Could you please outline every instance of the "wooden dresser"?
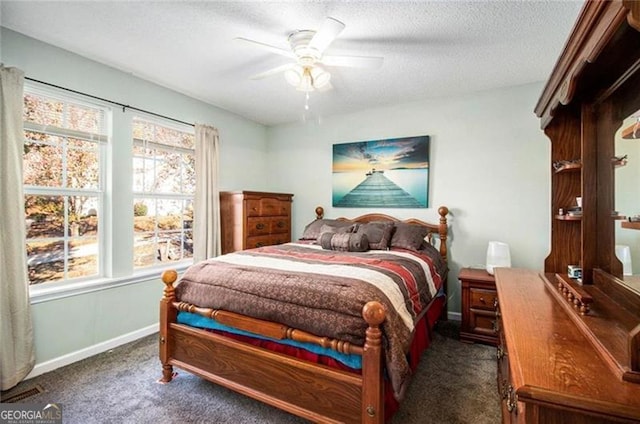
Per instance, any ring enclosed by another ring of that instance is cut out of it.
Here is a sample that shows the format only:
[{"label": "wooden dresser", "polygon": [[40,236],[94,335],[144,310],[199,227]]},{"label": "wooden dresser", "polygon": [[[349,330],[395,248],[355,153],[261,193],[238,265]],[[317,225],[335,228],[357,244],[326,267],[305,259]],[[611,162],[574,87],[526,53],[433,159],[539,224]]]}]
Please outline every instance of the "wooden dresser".
[{"label": "wooden dresser", "polygon": [[292,194],[245,191],[220,192],[221,234],[222,254],[253,248],[283,243],[291,241],[291,212]]},{"label": "wooden dresser", "polygon": [[462,320],[460,334],[460,339],[465,342],[478,342],[493,345],[497,345],[497,335],[495,327],[495,310],[497,297],[496,293],[494,276],[483,269],[462,268],[458,276],[461,286]]},{"label": "wooden dresser", "polygon": [[[633,342],[626,346],[617,333],[638,330],[640,310],[629,311],[599,291],[598,284],[584,288],[594,295],[592,310],[585,315],[580,314],[558,289],[554,274],[541,274],[527,270],[501,268],[496,270],[496,283],[499,304],[497,310],[499,339],[498,354],[498,388],[502,398],[503,423],[583,424],[622,423],[640,423],[640,384],[623,380],[623,366],[619,368],[606,354],[611,353],[619,359],[625,354],[613,350],[633,347]],[[617,346],[611,346],[611,352],[607,347],[607,334],[598,334],[598,327],[606,331]],[[635,378],[628,375],[624,378]]]}]

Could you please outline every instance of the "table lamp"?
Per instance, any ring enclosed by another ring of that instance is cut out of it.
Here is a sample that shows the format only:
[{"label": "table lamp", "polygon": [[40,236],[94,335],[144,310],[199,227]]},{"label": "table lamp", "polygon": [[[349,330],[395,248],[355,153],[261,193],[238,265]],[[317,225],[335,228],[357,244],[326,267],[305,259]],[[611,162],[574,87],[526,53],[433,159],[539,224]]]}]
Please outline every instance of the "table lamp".
[{"label": "table lamp", "polygon": [[622,262],[623,266],[623,275],[629,276],[633,274],[632,269],[632,262],[631,258],[630,247],[626,245],[615,245],[615,251],[616,257]]},{"label": "table lamp", "polygon": [[511,267],[511,262],[509,245],[506,243],[495,241],[490,241],[488,245],[486,259],[486,269],[489,274],[494,275],[494,268],[499,267]]}]

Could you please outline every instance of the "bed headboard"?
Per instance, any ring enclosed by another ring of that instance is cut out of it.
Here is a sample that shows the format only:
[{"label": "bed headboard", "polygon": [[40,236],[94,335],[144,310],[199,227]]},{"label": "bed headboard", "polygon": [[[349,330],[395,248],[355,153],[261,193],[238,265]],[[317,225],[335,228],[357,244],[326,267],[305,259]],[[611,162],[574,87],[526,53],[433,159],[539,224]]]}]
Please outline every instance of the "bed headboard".
[{"label": "bed headboard", "polygon": [[[440,216],[439,223],[435,224],[426,222],[415,218],[411,218],[404,220],[393,217],[385,214],[375,213],[367,214],[353,218],[349,218],[341,217],[337,219],[341,220],[362,223],[377,221],[402,222],[404,223],[425,226],[428,230],[427,238],[432,245],[437,237],[438,250],[446,263],[447,261],[448,252],[446,244],[448,233],[447,217],[449,210],[446,206],[442,206],[437,209]],[[315,208],[316,219],[322,219],[324,216],[324,208],[320,206]]]}]

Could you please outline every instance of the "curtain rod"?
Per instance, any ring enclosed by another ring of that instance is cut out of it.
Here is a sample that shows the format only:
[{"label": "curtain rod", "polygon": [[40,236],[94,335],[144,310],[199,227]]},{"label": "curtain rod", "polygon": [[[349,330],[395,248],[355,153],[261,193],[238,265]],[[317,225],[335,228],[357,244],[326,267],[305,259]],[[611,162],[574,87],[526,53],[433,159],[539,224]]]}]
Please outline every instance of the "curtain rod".
[{"label": "curtain rod", "polygon": [[127,109],[145,113],[151,115],[169,120],[186,125],[195,127],[195,124],[183,121],[163,115],[128,105],[123,104],[118,102],[96,96],[57,85],[50,83],[38,80],[25,76],[25,79],[31,81],[52,87],[64,90],[87,97],[105,102],[122,107],[123,112]]}]

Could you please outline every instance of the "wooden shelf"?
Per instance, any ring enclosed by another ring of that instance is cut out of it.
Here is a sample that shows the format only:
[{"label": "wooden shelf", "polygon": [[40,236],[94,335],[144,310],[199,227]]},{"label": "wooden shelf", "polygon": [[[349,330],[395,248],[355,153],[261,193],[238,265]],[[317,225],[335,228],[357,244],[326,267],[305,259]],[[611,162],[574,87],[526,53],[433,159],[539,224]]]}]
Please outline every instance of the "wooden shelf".
[{"label": "wooden shelf", "polygon": [[638,122],[637,122],[622,130],[622,138],[625,139],[640,139],[640,123]]},{"label": "wooden shelf", "polygon": [[566,214],[564,215],[555,215],[555,219],[559,220],[568,221],[578,221],[582,220],[582,215],[575,216],[571,216],[571,215]]},{"label": "wooden shelf", "polygon": [[573,163],[568,163],[563,165],[558,168],[554,168],[554,172],[556,173],[571,172],[579,171],[582,167],[582,163],[580,162],[577,162]]},{"label": "wooden shelf", "polygon": [[628,221],[622,221],[621,223],[621,227],[627,229],[629,229],[640,230],[640,222],[636,221],[632,222]]},{"label": "wooden shelf", "polygon": [[[582,215],[575,216],[571,216],[571,215],[566,214],[564,215],[555,215],[554,219],[558,220],[569,221],[578,221],[582,220]],[[622,215],[612,215],[612,219],[615,220],[626,220],[627,218],[626,216]],[[624,225],[624,223],[623,222],[623,227],[625,228],[629,228]],[[640,225],[639,228],[637,229],[640,229]]]}]

